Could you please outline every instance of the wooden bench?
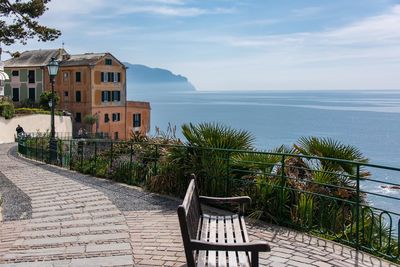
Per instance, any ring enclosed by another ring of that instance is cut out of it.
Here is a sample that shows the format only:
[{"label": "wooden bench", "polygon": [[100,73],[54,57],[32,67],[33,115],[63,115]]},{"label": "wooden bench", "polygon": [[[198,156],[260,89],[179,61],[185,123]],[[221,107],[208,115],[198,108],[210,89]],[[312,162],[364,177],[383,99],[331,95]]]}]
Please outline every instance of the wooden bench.
[{"label": "wooden bench", "polygon": [[[187,190],[183,203],[178,208],[178,214],[187,263],[187,267],[202,266],[219,266],[217,267],[226,266],[232,267],[241,266],[250,266],[254,267],[258,266],[258,260],[259,252],[266,251],[270,251],[269,245],[265,242],[249,242],[249,240],[243,215],[244,207],[245,204],[250,204],[251,200],[250,197],[241,197],[219,198],[207,197],[198,195],[195,179],[192,179]],[[240,204],[240,214],[224,216],[216,216],[204,214],[202,211],[201,204],[221,204],[223,203]]]}]

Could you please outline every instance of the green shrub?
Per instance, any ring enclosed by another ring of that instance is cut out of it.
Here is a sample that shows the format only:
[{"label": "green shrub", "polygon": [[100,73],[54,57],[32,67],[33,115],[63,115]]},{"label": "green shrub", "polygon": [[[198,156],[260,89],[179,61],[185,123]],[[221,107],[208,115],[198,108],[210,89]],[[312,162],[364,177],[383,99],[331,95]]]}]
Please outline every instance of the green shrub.
[{"label": "green shrub", "polygon": [[[35,114],[41,114],[50,115],[51,113],[50,111],[39,108],[16,108],[15,111],[16,114],[26,115]],[[55,115],[62,115],[62,112],[58,111],[55,111]]]},{"label": "green shrub", "polygon": [[0,103],[0,116],[4,117],[5,119],[9,119],[13,118],[15,113],[14,104],[10,101],[2,99]]}]

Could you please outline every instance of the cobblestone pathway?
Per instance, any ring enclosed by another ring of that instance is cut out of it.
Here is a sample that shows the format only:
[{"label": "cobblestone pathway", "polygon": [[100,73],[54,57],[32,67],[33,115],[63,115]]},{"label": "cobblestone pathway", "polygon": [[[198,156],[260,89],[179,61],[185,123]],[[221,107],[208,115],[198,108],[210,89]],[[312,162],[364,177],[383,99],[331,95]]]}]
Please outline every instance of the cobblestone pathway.
[{"label": "cobblestone pathway", "polygon": [[[32,219],[21,221],[14,221],[4,222],[1,228],[0,261],[4,263],[19,263],[10,266],[133,266],[133,258],[129,232],[124,216],[104,194],[94,189],[60,175],[48,171],[31,164],[15,160],[7,154],[9,146],[2,145],[0,151],[0,171],[17,186],[30,197],[32,209]],[[28,262],[43,261],[38,263],[28,264]]]},{"label": "cobblestone pathway", "polygon": [[[114,184],[99,184],[95,178],[85,177],[90,182],[85,182],[75,173],[19,160],[8,154],[11,145],[0,145],[0,172],[23,191],[31,200],[32,213],[31,218],[4,222],[0,226],[0,266],[53,266],[186,266],[174,201],[142,192],[134,188],[121,190]],[[249,233],[252,240],[262,239],[269,241],[273,252],[260,254],[260,265],[269,266],[398,266],[339,244],[310,236],[294,231],[274,226],[249,224]],[[169,204],[165,206],[158,204],[161,199]]]}]

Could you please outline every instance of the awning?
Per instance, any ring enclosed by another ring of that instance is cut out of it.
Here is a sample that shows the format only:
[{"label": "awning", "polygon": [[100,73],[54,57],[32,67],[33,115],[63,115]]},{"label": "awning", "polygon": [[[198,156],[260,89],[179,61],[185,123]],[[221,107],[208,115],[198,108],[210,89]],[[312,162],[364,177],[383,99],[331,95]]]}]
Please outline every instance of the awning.
[{"label": "awning", "polygon": [[4,80],[3,81],[10,79],[9,78],[8,74],[2,71],[0,71],[0,80]]}]

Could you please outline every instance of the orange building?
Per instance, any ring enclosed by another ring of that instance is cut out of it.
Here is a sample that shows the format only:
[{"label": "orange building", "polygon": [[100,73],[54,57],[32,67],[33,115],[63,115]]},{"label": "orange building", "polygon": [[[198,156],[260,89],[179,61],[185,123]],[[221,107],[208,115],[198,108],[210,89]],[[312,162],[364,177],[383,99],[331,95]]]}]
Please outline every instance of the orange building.
[{"label": "orange building", "polygon": [[[143,134],[149,133],[150,127],[150,104],[146,102],[126,101],[126,67],[117,59],[109,53],[88,53],[77,55],[70,55],[63,49],[56,49],[54,50],[43,50],[29,51],[21,53],[20,57],[6,61],[6,69],[10,74],[22,68],[26,68],[27,62],[31,62],[40,55],[41,61],[36,63],[37,69],[43,72],[40,76],[45,91],[51,90],[51,84],[47,72],[46,65],[51,57],[55,56],[58,61],[60,66],[59,71],[55,79],[55,89],[60,98],[59,109],[68,111],[72,114],[74,123],[73,128],[75,136],[81,128],[93,133],[105,133],[113,139],[129,139],[131,131],[139,132]],[[97,122],[93,125],[85,123],[85,116],[92,115],[97,117]],[[12,89],[17,86],[14,83],[10,88],[9,93],[14,92],[20,94],[21,89]],[[21,98],[13,98],[19,102]],[[33,99],[38,100],[38,95]]]}]

